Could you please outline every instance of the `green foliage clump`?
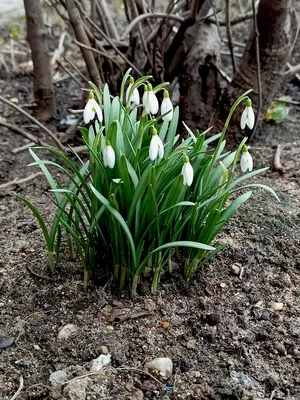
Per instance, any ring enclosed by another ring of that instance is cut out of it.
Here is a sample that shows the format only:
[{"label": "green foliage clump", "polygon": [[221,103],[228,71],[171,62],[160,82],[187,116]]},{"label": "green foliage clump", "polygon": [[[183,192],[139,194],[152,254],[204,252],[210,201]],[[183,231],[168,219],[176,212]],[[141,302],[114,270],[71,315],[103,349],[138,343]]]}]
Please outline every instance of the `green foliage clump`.
[{"label": "green foliage clump", "polygon": [[[37,147],[29,149],[35,161],[31,165],[39,166],[49,183],[56,205],[56,213],[50,229],[36,208],[28,200],[21,198],[36,216],[43,232],[48,251],[49,265],[52,272],[59,261],[63,230],[67,233],[70,255],[74,258],[74,246],[82,262],[85,286],[92,275],[101,269],[112,275],[121,288],[128,284],[135,294],[139,280],[146,269],[151,272],[152,290],[156,290],[160,276],[164,269],[171,267],[171,260],[176,249],[181,248],[185,258],[183,273],[187,280],[193,279],[196,272],[222,248],[217,242],[211,244],[224,225],[240,206],[248,200],[254,187],[264,188],[277,197],[273,190],[261,184],[244,184],[244,180],[268,170],[264,168],[250,172],[235,178],[235,170],[246,140],[233,152],[224,152],[226,142],[224,138],[231,116],[238,104],[247,100],[250,91],[243,94],[233,105],[222,132],[207,138],[207,131],[195,134],[184,124],[189,136],[181,140],[178,133],[179,109],[167,109],[166,113],[155,118],[153,114],[157,113],[156,93],[165,89],[166,83],[153,88],[148,82],[149,76],[143,77],[134,82],[128,71],[123,78],[120,97],[112,98],[107,84],[102,91],[91,83],[92,91],[84,114],[86,121],[92,120],[89,128],[81,127],[82,138],[89,152],[88,161],[83,161],[77,153],[73,159],[53,148]],[[66,186],[53,179],[53,167],[68,178],[70,184]],[[143,108],[134,104],[140,100],[136,89],[144,86]],[[49,153],[58,157],[59,162],[50,161],[49,157],[41,158],[40,153]],[[165,108],[170,106],[168,95],[164,90]],[[125,95],[125,90],[129,77],[130,82]],[[247,151],[246,160],[251,157]],[[243,193],[236,197],[236,192]]]}]

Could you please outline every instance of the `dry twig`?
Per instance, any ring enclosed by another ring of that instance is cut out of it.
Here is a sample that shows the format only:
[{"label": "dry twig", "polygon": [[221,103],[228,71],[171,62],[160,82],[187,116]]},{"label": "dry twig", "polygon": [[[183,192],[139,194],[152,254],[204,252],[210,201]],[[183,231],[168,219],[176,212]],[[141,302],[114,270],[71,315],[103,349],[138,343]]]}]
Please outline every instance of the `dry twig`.
[{"label": "dry twig", "polygon": [[[49,135],[56,144],[58,148],[64,152],[65,150],[64,146],[62,144],[56,136],[47,128],[35,118],[29,114],[21,108],[15,104],[1,96],[0,97],[0,101],[1,101],[19,112],[33,122],[38,126],[46,133]],[[29,140],[34,141],[31,136],[31,138],[27,137]]]},{"label": "dry twig", "polygon": [[17,178],[16,178],[13,180],[0,185],[0,189],[5,189],[11,186],[16,186],[34,179],[39,176],[44,174],[41,172],[37,172],[39,173],[32,174],[24,178],[19,179]]},{"label": "dry twig", "polygon": [[18,372],[20,377],[20,381],[18,390],[17,391],[12,397],[10,400],[15,400],[21,392],[23,388],[24,384],[24,380],[22,375]]},{"label": "dry twig", "polygon": [[228,46],[231,56],[233,71],[234,75],[236,71],[236,65],[234,55],[233,46],[232,35],[230,19],[230,0],[226,0],[226,30],[227,34]]}]

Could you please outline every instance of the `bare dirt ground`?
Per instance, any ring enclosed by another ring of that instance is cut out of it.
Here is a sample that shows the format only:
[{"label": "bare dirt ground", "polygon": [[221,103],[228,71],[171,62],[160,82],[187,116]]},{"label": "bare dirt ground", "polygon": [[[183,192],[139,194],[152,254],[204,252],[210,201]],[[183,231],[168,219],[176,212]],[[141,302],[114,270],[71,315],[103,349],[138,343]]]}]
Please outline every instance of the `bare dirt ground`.
[{"label": "bare dirt ground", "polygon": [[[91,284],[87,291],[83,291],[82,270],[79,263],[69,261],[65,253],[60,268],[52,277],[47,272],[46,251],[41,232],[33,216],[15,197],[15,193],[20,193],[33,201],[50,222],[53,209],[47,186],[42,177],[0,193],[0,400],[11,400],[22,382],[18,399],[48,399],[52,397],[70,399],[163,399],[300,399],[300,313],[300,162],[299,109],[292,107],[289,117],[279,124],[264,124],[261,135],[253,144],[252,152],[256,168],[273,165],[273,154],[277,144],[284,145],[282,160],[285,173],[281,175],[270,170],[258,178],[252,179],[273,187],[281,199],[279,204],[265,192],[259,190],[228,224],[219,239],[228,245],[227,249],[204,268],[193,283],[186,284],[176,270],[173,277],[163,277],[158,293],[151,295],[146,282],[135,300],[126,292],[120,293],[110,283],[104,287]],[[26,166],[32,161],[27,150],[13,156],[12,149],[25,143],[23,138],[0,126],[0,184],[26,176],[36,170]],[[20,106],[32,102],[31,76],[14,76],[0,82],[3,97],[18,97]],[[144,373],[144,363],[156,357],[169,357],[173,362],[173,374],[166,379]],[[72,93],[72,84],[67,80],[57,86],[60,115],[56,125],[61,129],[59,119],[65,117],[67,107],[78,108],[78,99],[66,96],[65,92]],[[1,114],[38,135],[43,136],[34,126],[6,106],[0,105]],[[107,350],[111,355],[111,363],[97,374],[90,374],[90,362]],[[65,382],[60,392],[51,391],[50,374],[59,370],[65,370]],[[114,316],[118,313],[127,315],[146,310],[149,315],[120,322]],[[287,85],[279,94],[290,94],[296,102],[300,100],[299,86]],[[74,324],[77,330],[65,339],[58,339],[58,331],[67,324]],[[283,302],[283,309],[275,312],[270,306],[271,302]],[[233,265],[244,268],[241,278],[233,273]],[[12,338],[10,347],[2,340]]]}]

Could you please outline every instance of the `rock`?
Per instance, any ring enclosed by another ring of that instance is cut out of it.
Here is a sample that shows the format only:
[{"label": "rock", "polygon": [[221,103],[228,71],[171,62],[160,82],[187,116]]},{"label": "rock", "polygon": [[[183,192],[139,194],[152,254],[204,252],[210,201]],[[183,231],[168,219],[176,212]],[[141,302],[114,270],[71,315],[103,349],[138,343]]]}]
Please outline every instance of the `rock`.
[{"label": "rock", "polygon": [[107,355],[108,355],[109,352],[107,347],[103,345],[104,346],[100,346],[98,350],[100,354]]},{"label": "rock", "polygon": [[262,313],[262,314],[261,318],[266,321],[270,320],[270,312],[266,310]]},{"label": "rock", "polygon": [[4,349],[11,346],[15,341],[15,338],[13,337],[10,337],[0,340],[0,349]]},{"label": "rock", "polygon": [[72,324],[68,324],[63,327],[62,327],[58,333],[58,334],[57,338],[60,340],[64,340],[68,338],[79,329],[78,328],[76,325]]},{"label": "rock", "polygon": [[134,393],[132,397],[130,398],[133,400],[142,400],[144,399],[144,395],[142,391],[138,389],[134,392]]},{"label": "rock", "polygon": [[274,346],[275,350],[276,349],[280,356],[286,356],[287,354],[287,352],[283,344],[284,343],[278,342],[276,342]]},{"label": "rock", "polygon": [[194,339],[192,339],[188,341],[186,347],[189,349],[195,349],[197,344],[197,341]]},{"label": "rock", "polygon": [[272,310],[277,311],[281,311],[283,309],[284,305],[283,303],[279,302],[274,302],[272,300],[270,306]]},{"label": "rock", "polygon": [[156,372],[160,374],[160,375],[164,377],[168,377],[172,375],[173,369],[173,364],[171,359],[169,358],[156,358],[151,361],[145,364],[145,368],[149,373]]},{"label": "rock", "polygon": [[74,380],[68,384],[67,385],[64,389],[63,391],[63,395],[68,399],[73,400],[85,400],[86,398],[86,390],[88,386],[89,383],[92,382],[90,378],[86,377],[84,378],[79,378],[76,380]]},{"label": "rock", "polygon": [[52,389],[50,393],[50,397],[53,399],[57,399],[61,398],[61,392],[62,386],[68,379],[67,373],[63,370],[59,370],[54,372],[50,375],[49,380],[51,384]]},{"label": "rock", "polygon": [[146,310],[151,312],[155,311],[157,307],[156,306],[155,302],[151,299],[147,299],[145,300],[145,304],[144,306]]},{"label": "rock", "polygon": [[93,360],[92,359],[90,370],[92,372],[100,372],[103,367],[111,362],[111,355],[109,354],[107,355],[101,354],[99,357]]},{"label": "rock", "polygon": [[234,263],[231,267],[231,273],[234,275],[238,276],[240,272],[242,265],[239,263]]},{"label": "rock", "polygon": [[35,344],[34,343],[33,348],[38,351],[41,350],[40,346]]}]

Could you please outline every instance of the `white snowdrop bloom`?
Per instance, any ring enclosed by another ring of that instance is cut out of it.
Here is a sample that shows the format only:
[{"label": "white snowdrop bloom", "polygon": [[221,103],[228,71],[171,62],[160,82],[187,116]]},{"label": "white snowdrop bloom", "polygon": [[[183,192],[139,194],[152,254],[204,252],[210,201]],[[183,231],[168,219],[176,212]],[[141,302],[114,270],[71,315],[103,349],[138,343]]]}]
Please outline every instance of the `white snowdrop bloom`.
[{"label": "white snowdrop bloom", "polygon": [[184,159],[184,164],[182,168],[181,174],[183,175],[183,184],[186,185],[191,186],[192,182],[193,182],[194,172],[193,168],[189,161],[189,156],[188,158],[185,154]]},{"label": "white snowdrop bloom", "polygon": [[114,150],[110,144],[109,140],[106,137],[106,144],[103,150],[103,160],[105,168],[107,166],[112,169],[113,167],[114,169],[115,161],[115,154]]},{"label": "white snowdrop bloom", "polygon": [[[138,106],[140,103],[140,96],[137,88],[135,88],[132,93],[130,97],[130,103],[132,103],[136,106]],[[131,76],[130,78],[130,82],[126,92],[126,103],[127,103],[129,98],[130,92],[131,89],[134,83],[134,80]]]},{"label": "white snowdrop bloom", "polygon": [[245,145],[244,144],[242,156],[241,157],[240,164],[242,172],[246,172],[248,169],[250,173],[251,172],[253,168],[253,160],[251,155],[248,150],[248,147]]},{"label": "white snowdrop bloom", "polygon": [[102,111],[99,104],[98,104],[94,98],[94,95],[92,91],[89,94],[89,99],[84,109],[84,120],[85,124],[87,124],[91,121],[93,121],[95,117],[95,115],[97,115],[98,121],[101,122],[103,121],[103,116]]},{"label": "white snowdrop bloom", "polygon": [[146,88],[144,93],[143,100],[143,105],[147,114],[149,114],[151,113],[152,115],[157,114],[157,113],[159,109],[159,104],[156,96],[154,92],[153,93],[152,85],[150,84],[147,85],[147,91]]},{"label": "white snowdrop bloom", "polygon": [[255,117],[254,112],[252,107],[252,103],[251,99],[247,99],[246,104],[246,106],[242,114],[240,123],[241,129],[245,129],[246,124],[250,129],[253,129],[255,121]]},{"label": "white snowdrop bloom", "polygon": [[[166,115],[161,118],[165,121],[171,121],[173,117],[173,106],[171,101],[169,97],[169,94],[167,90],[164,90],[164,96],[163,100],[161,104],[161,115],[166,114]],[[168,113],[168,114],[165,113],[169,112]]]},{"label": "white snowdrop bloom", "polygon": [[152,131],[152,136],[149,149],[149,157],[151,161],[154,161],[159,155],[159,158],[162,158],[164,154],[164,146],[162,141],[158,135],[157,136],[157,131],[154,127]]}]

